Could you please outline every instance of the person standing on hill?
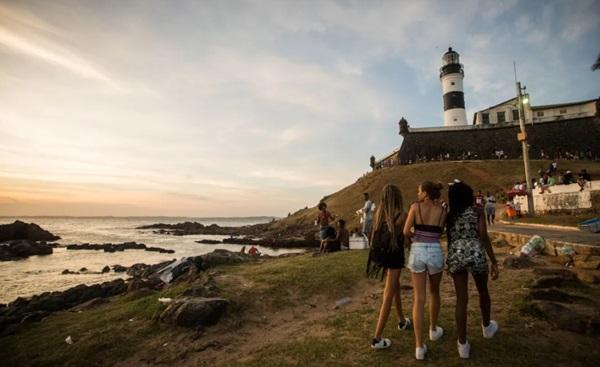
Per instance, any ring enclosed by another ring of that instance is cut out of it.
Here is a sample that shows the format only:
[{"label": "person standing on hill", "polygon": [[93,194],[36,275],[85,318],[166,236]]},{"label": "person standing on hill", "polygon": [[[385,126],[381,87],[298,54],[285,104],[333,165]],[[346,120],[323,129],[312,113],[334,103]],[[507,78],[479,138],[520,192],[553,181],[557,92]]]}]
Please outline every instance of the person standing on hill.
[{"label": "person standing on hill", "polygon": [[327,205],[325,202],[321,202],[318,206],[319,213],[316,219],[316,223],[319,227],[320,231],[320,240],[324,240],[327,236],[327,231],[330,226],[330,221],[334,220],[335,216],[327,210]]},{"label": "person standing on hill", "polygon": [[[449,273],[453,278],[456,294],[455,318],[458,336],[457,347],[460,358],[470,358],[470,345],[467,340],[467,319],[468,289],[468,274],[472,274],[479,296],[479,301],[482,317],[482,329],[483,337],[488,339],[493,337],[499,328],[496,321],[490,319],[491,309],[491,301],[488,289],[488,272],[493,280],[498,278],[498,270],[497,261],[487,233],[486,222],[481,209],[473,206],[473,191],[467,184],[460,182],[451,186],[449,190],[449,201],[450,209],[447,228],[448,246],[447,264]],[[491,264],[489,268],[486,259],[486,252]]]},{"label": "person standing on hill", "polygon": [[369,194],[365,192],[364,194],[364,204],[362,209],[362,213],[363,225],[362,231],[365,236],[369,237],[371,233],[372,227],[373,213],[375,205],[369,198]]},{"label": "person standing on hill", "polygon": [[488,226],[494,224],[495,219],[496,205],[496,199],[489,191],[486,193],[485,202],[485,212]]},{"label": "person standing on hill", "polygon": [[[404,235],[411,240],[409,260],[407,266],[411,271],[413,290],[413,318],[416,348],[415,353],[416,359],[423,360],[427,352],[427,347],[423,341],[424,308],[426,300],[426,291],[427,279],[429,279],[429,291],[430,295],[429,310],[429,340],[436,341],[443,336],[443,329],[437,325],[440,308],[440,284],[443,272],[444,262],[440,241],[440,237],[445,226],[447,213],[440,201],[442,184],[425,181],[419,187],[417,193],[418,201],[411,205],[404,227]],[[414,227],[414,234],[410,231]]]},{"label": "person standing on hill", "polygon": [[404,315],[401,301],[400,288],[400,280],[401,270],[405,265],[404,250],[405,238],[402,231],[407,216],[403,208],[403,202],[401,193],[397,186],[389,184],[384,187],[379,205],[375,213],[374,226],[370,241],[370,247],[367,265],[367,276],[377,278],[381,272],[382,279],[385,273],[385,285],[382,302],[374,336],[371,343],[372,349],[381,349],[388,348],[391,344],[390,339],[382,337],[383,330],[389,316],[392,304],[394,302],[399,322],[397,328],[401,331],[407,329],[412,322]]}]

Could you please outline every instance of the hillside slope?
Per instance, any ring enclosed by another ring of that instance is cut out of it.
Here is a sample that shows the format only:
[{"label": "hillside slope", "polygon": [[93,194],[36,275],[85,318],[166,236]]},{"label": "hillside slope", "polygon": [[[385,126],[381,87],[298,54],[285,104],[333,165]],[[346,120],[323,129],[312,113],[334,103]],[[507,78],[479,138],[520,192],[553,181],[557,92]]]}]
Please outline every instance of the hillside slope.
[{"label": "hillside slope", "polygon": [[[419,184],[426,180],[442,182],[445,186],[443,196],[447,194],[447,183],[456,178],[460,179],[472,186],[474,190],[488,191],[495,193],[500,202],[503,191],[511,188],[516,181],[523,180],[523,160],[486,161],[434,162],[402,166],[394,166],[375,171],[359,179],[354,183],[324,198],[330,211],[342,218],[347,220],[351,229],[359,226],[359,219],[355,212],[363,205],[363,192],[369,192],[373,201],[378,203],[382,189],[387,183],[393,183],[401,188],[406,208],[416,197],[416,191]],[[315,202],[315,207],[299,210],[288,217],[271,224],[270,229],[276,230],[285,228],[312,227],[317,211]],[[587,169],[593,178],[598,178],[600,174],[600,161],[558,161],[558,171],[572,170],[575,174],[583,168]],[[546,169],[551,162],[544,160],[533,160],[531,164],[533,178],[537,176],[538,169]]]}]

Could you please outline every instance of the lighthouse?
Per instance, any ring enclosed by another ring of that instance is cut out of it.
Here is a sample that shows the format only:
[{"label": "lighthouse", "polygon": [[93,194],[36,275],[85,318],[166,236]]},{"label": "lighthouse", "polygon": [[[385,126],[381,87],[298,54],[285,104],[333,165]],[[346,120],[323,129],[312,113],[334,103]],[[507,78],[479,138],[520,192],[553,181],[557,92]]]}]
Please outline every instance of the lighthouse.
[{"label": "lighthouse", "polygon": [[463,67],[459,61],[459,54],[450,47],[447,52],[443,55],[442,59],[443,63],[440,69],[440,78],[442,83],[444,107],[444,126],[446,127],[467,125],[463,88],[463,82],[464,74]]}]

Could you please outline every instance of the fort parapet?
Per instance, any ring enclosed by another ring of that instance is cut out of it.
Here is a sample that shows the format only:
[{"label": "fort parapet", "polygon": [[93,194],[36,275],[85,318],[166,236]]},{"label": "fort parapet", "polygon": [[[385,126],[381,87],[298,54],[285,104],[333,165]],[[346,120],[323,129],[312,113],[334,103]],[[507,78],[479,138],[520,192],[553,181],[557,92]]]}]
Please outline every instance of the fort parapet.
[{"label": "fort parapet", "polygon": [[[376,162],[375,168],[382,167],[393,163],[408,164],[420,161],[427,161],[447,159],[453,160],[469,158],[476,159],[497,159],[500,151],[507,158],[514,159],[522,156],[521,147],[516,135],[520,131],[518,123],[513,123],[490,125],[475,125],[455,127],[431,128],[420,128],[416,129],[406,126],[402,126],[402,120],[400,130],[404,138],[399,152]],[[530,157],[540,158],[542,151],[545,156],[552,157],[560,155],[564,157],[568,154],[581,156],[590,159],[600,159],[600,118],[596,116],[571,119],[562,119],[525,125],[530,147]],[[386,162],[391,158],[396,162]]]}]

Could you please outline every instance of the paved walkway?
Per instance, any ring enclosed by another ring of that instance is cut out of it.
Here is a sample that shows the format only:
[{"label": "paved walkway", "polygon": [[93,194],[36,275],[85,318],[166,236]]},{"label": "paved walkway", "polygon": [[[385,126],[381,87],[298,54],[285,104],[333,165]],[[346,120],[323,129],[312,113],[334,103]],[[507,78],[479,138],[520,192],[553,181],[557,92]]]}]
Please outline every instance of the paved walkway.
[{"label": "paved walkway", "polygon": [[548,240],[552,240],[564,242],[577,243],[587,245],[600,246],[600,233],[594,233],[576,230],[551,228],[530,226],[517,224],[498,224],[500,223],[488,227],[489,232],[506,232],[529,236],[539,235]]}]

